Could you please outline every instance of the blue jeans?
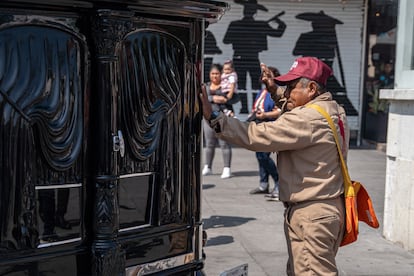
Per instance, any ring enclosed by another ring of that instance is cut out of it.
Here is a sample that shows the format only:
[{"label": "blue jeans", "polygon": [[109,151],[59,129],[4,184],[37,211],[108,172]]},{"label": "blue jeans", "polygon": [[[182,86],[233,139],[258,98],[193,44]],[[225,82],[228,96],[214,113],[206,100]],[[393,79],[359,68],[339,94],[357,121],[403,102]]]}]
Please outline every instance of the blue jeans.
[{"label": "blue jeans", "polygon": [[256,152],[256,157],[258,161],[259,165],[259,169],[260,183],[261,185],[269,182],[269,175],[272,177],[275,183],[275,188],[279,189],[278,184],[278,180],[279,178],[277,168],[274,161],[273,160],[270,156],[271,152]]}]

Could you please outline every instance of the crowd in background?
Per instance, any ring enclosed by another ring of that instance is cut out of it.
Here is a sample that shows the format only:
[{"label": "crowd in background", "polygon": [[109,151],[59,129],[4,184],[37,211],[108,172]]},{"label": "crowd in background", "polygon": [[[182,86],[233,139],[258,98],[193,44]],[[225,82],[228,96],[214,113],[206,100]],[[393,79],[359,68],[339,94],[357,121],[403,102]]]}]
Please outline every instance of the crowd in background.
[{"label": "crowd in background", "polygon": [[[212,64],[209,71],[209,80],[205,85],[209,100],[212,105],[214,111],[219,111],[231,117],[235,116],[233,105],[238,102],[240,98],[237,92],[237,86],[238,76],[231,60],[226,60],[222,66],[219,64]],[[250,194],[264,194],[268,200],[279,201],[279,177],[276,164],[274,160],[271,152],[256,152],[255,155],[258,161],[259,185],[250,191]],[[205,164],[202,173],[204,176],[213,174],[212,168],[216,146],[219,145],[221,149],[224,167],[220,178],[225,179],[232,177],[231,171],[232,147],[230,143],[216,137],[215,131],[211,128],[205,119],[203,123],[205,146]],[[249,115],[247,121],[258,123],[276,120],[281,113],[281,107],[277,106],[264,84],[261,89],[258,91]],[[280,75],[278,69],[274,67],[268,67],[276,77]],[[274,184],[273,189],[269,189],[269,176],[273,179]]]}]

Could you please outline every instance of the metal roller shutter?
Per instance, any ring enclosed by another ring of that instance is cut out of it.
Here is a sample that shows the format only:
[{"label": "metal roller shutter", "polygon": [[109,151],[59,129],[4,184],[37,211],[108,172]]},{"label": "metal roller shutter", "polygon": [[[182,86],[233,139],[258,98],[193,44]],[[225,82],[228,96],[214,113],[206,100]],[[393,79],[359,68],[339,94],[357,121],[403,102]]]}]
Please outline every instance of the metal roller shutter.
[{"label": "metal roller shutter", "polygon": [[[313,1],[309,0],[297,1],[266,1],[237,0],[228,2],[231,8],[218,23],[208,27],[210,37],[206,38],[205,67],[207,77],[210,63],[222,63],[228,59],[234,59],[236,71],[239,75],[239,91],[243,100],[235,106],[236,114],[243,119],[249,113],[255,95],[260,88],[257,78],[261,68],[257,68],[257,60],[278,68],[282,74],[288,71],[295,58],[304,55],[318,56],[331,66],[334,71],[334,77],[328,82],[328,88],[334,95],[338,102],[344,105],[349,117],[351,129],[359,129],[358,115],[360,108],[360,96],[363,32],[364,5],[363,0],[348,0],[344,5],[340,1],[324,0]],[[281,31],[280,25],[274,20],[276,15],[286,26],[285,30]],[[246,84],[243,83],[243,74],[246,74]]]}]

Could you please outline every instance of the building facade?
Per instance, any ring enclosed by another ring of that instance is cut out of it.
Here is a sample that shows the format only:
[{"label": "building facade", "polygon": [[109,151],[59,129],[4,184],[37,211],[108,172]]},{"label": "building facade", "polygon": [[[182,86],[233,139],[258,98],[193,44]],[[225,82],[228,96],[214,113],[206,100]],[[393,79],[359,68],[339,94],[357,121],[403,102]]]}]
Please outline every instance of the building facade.
[{"label": "building facade", "polygon": [[410,0],[400,0],[399,6],[397,40],[396,46],[395,81],[395,85],[394,89],[385,89],[380,91],[380,99],[390,101],[388,124],[387,145],[387,159],[386,180],[384,210],[384,222],[383,233],[386,238],[401,245],[408,250],[414,250],[414,160],[414,147],[412,140],[414,133],[412,126],[414,123],[414,85],[413,81],[414,77],[414,2]]}]

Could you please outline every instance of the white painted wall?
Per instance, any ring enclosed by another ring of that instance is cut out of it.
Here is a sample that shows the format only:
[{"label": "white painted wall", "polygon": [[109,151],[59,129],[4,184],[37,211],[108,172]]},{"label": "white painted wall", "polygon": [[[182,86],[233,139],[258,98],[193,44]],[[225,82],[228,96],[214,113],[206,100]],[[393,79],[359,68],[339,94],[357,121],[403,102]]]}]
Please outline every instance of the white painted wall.
[{"label": "white painted wall", "polygon": [[414,250],[414,145],[413,141],[414,135],[414,97],[414,89],[400,90],[396,89],[394,90],[381,90],[381,97],[390,100],[390,104],[387,140],[387,158],[386,181],[384,208],[384,220],[383,233],[385,237],[391,241],[399,244],[403,247],[409,250]]},{"label": "white painted wall", "polygon": [[399,7],[396,56],[397,55],[395,76],[396,75],[395,89],[385,90],[380,90],[380,98],[389,100],[390,104],[387,139],[387,158],[386,181],[384,208],[384,222],[383,233],[386,238],[401,245],[408,250],[414,250],[414,126],[414,84],[413,80],[414,74],[414,34],[413,30],[414,22],[414,1],[410,0],[400,0]]}]

